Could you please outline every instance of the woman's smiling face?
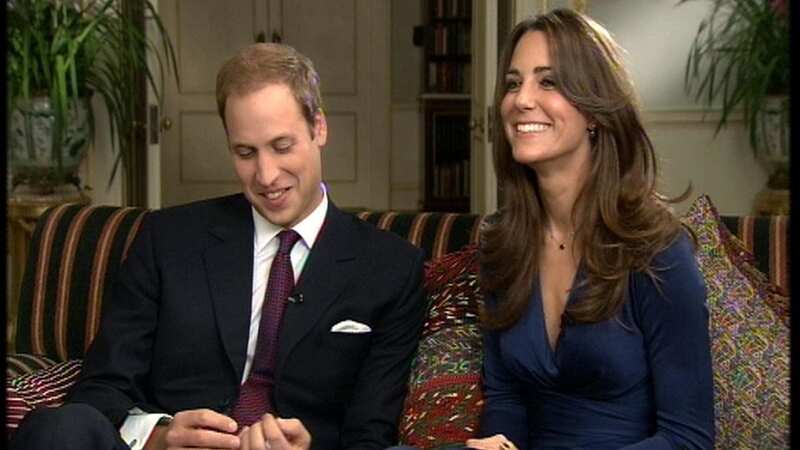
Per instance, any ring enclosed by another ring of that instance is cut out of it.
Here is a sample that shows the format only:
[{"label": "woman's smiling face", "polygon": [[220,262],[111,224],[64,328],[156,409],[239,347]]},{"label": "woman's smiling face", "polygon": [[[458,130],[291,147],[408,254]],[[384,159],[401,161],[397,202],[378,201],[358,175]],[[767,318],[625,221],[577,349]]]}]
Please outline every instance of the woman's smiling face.
[{"label": "woman's smiling face", "polygon": [[547,37],[542,31],[532,31],[524,34],[517,43],[509,66],[505,74],[505,93],[501,105],[501,114],[505,134],[511,147],[514,160],[535,169],[543,163],[560,162],[571,166],[589,157],[591,146],[587,129],[588,125],[586,117],[571,104],[560,92],[552,71]]}]

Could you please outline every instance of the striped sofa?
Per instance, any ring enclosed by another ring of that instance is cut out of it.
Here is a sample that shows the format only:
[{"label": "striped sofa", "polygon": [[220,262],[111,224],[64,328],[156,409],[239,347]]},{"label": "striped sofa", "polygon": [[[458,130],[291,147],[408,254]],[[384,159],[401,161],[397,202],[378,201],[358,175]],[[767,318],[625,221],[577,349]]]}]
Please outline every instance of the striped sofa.
[{"label": "striped sofa", "polygon": [[[7,395],[13,390],[14,396],[7,396],[7,428],[12,432],[24,414],[32,408],[61,404],[67,387],[78,377],[80,361],[96,333],[103,300],[111,291],[112,284],[147,211],[143,209],[102,206],[61,205],[50,209],[38,221],[33,234],[21,288],[13,351],[7,355]],[[472,214],[438,213],[358,212],[360,218],[382,229],[390,230],[425,250],[427,260],[432,261],[477,242],[481,216]],[[769,276],[771,282],[788,291],[789,284],[787,246],[789,220],[785,217],[722,217],[724,224],[754,253],[758,269]]]}]

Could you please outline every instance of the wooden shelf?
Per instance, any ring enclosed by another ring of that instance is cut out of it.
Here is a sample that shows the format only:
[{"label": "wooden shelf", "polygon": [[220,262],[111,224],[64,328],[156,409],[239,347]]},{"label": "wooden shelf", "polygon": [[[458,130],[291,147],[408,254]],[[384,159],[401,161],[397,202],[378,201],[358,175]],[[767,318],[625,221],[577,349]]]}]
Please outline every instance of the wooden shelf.
[{"label": "wooden shelf", "polygon": [[468,212],[470,208],[471,134],[469,125],[471,104],[471,52],[472,0],[425,0],[429,18],[424,26],[424,58],[423,77],[425,93],[420,96],[424,120],[425,145],[424,168],[424,193],[421,205],[424,211]]},{"label": "wooden shelf", "polygon": [[427,97],[422,100],[425,125],[425,183],[423,209],[427,211],[441,211],[464,212],[469,210],[470,200],[471,146],[471,134],[469,125],[471,101],[469,97],[440,95]]},{"label": "wooden shelf", "polygon": [[427,0],[428,22],[422,27],[424,36],[421,41],[424,47],[424,57],[423,80],[426,92],[452,92],[469,93],[471,89],[471,34],[471,0]]}]

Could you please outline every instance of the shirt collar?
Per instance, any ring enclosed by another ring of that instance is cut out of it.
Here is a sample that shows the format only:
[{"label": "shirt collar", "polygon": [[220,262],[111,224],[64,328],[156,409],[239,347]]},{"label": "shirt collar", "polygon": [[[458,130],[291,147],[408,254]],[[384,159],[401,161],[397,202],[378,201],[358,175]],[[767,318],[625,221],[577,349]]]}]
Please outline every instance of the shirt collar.
[{"label": "shirt collar", "polygon": [[[306,247],[310,249],[313,245],[320,231],[325,219],[328,207],[328,203],[327,194],[325,186],[321,182],[320,187],[323,193],[323,197],[319,204],[310,214],[296,225],[292,227],[300,236]],[[251,207],[255,228],[254,245],[256,253],[261,252],[283,228],[270,222],[259,213],[252,205]]]}]

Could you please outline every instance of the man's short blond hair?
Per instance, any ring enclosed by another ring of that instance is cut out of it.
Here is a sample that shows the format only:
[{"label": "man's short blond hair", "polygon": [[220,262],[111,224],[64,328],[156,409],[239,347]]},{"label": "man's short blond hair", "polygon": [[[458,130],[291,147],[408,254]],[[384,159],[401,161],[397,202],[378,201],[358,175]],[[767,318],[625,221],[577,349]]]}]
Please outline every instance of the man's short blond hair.
[{"label": "man's short blond hair", "polygon": [[301,108],[303,114],[313,133],[316,114],[322,110],[322,104],[320,90],[320,78],[309,58],[287,45],[272,43],[256,43],[243,48],[233,57],[224,63],[217,76],[216,93],[218,112],[226,129],[225,110],[226,100],[231,95],[245,95],[256,91],[270,84],[284,84],[289,87]]}]

